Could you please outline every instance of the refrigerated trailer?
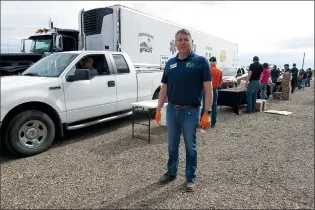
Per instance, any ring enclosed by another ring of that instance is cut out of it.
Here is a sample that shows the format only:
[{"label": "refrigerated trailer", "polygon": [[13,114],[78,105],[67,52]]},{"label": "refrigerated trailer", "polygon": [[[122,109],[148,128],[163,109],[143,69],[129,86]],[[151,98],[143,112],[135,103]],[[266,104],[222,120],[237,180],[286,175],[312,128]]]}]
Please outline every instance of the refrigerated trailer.
[{"label": "refrigerated trailer", "polygon": [[176,56],[177,52],[175,44],[175,33],[182,28],[188,29],[192,34],[194,42],[193,51],[197,54],[209,58],[216,55],[219,67],[236,67],[238,58],[238,45],[229,41],[183,26],[144,13],[121,5],[115,5],[109,7],[86,10],[82,9],[79,13],[79,50],[93,50],[97,51],[101,50],[110,51],[125,52],[129,54],[134,63],[144,63],[156,66],[164,66],[169,58]]}]

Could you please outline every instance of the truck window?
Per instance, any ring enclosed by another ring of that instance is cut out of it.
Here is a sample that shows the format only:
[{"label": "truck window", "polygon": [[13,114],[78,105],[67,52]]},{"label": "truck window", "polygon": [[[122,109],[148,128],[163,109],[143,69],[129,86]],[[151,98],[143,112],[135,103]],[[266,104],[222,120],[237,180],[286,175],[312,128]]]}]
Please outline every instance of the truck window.
[{"label": "truck window", "polygon": [[122,55],[113,55],[113,57],[118,73],[121,74],[130,73],[130,70],[126,61]]},{"label": "truck window", "polygon": [[110,74],[109,69],[105,56],[102,54],[89,54],[91,55],[84,56],[80,61],[76,63],[76,69],[90,69],[93,76],[104,75],[108,75]]}]

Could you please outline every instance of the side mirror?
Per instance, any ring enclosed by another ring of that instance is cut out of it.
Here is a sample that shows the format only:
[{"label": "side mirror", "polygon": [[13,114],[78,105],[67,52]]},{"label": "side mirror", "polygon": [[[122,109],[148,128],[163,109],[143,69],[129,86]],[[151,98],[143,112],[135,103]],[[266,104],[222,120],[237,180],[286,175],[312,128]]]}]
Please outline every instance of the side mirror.
[{"label": "side mirror", "polygon": [[20,48],[20,52],[26,53],[25,52],[25,40],[23,39],[22,38]]},{"label": "side mirror", "polygon": [[84,80],[89,80],[90,78],[90,71],[87,69],[78,69],[73,73],[75,74],[69,75],[67,76],[66,80],[69,82]]},{"label": "side mirror", "polygon": [[62,35],[57,35],[56,38],[56,46],[55,46],[58,51],[63,51],[63,39]]}]

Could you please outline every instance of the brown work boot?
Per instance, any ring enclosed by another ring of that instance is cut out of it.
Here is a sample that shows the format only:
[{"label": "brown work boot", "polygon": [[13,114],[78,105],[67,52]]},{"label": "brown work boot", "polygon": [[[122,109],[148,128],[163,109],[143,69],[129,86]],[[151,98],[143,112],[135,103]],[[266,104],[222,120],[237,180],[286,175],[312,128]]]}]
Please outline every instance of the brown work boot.
[{"label": "brown work boot", "polygon": [[170,182],[176,179],[176,175],[174,176],[175,175],[170,175],[167,173],[166,173],[159,179],[159,183],[161,184],[165,184]]},{"label": "brown work boot", "polygon": [[186,191],[189,192],[194,192],[196,187],[195,182],[193,181],[187,181],[186,184]]}]

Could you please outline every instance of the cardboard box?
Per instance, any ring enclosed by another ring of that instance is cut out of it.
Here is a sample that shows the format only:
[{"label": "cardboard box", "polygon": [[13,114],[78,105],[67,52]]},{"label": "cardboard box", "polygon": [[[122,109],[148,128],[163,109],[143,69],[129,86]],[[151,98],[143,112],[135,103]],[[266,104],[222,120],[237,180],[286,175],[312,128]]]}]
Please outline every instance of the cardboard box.
[{"label": "cardboard box", "polygon": [[282,80],[282,84],[281,82],[282,86],[291,86],[291,81],[289,80]]},{"label": "cardboard box", "polygon": [[286,86],[282,86],[282,92],[280,93],[284,94],[292,92],[291,91],[291,87],[289,86],[290,87]]},{"label": "cardboard box", "polygon": [[291,91],[291,87],[289,87],[283,86],[282,89],[281,95],[280,99],[283,100],[289,100]]},{"label": "cardboard box", "polygon": [[288,72],[284,72],[283,75],[283,80],[289,80],[290,82],[291,78],[291,74]]},{"label": "cardboard box", "polygon": [[258,99],[256,101],[256,105],[255,110],[261,112],[265,111],[266,109],[266,100]]},{"label": "cardboard box", "polygon": [[281,92],[274,92],[273,95],[274,93],[273,99],[280,99],[281,95]]},{"label": "cardboard box", "polygon": [[289,100],[290,98],[290,94],[282,94],[281,96],[281,100]]}]

